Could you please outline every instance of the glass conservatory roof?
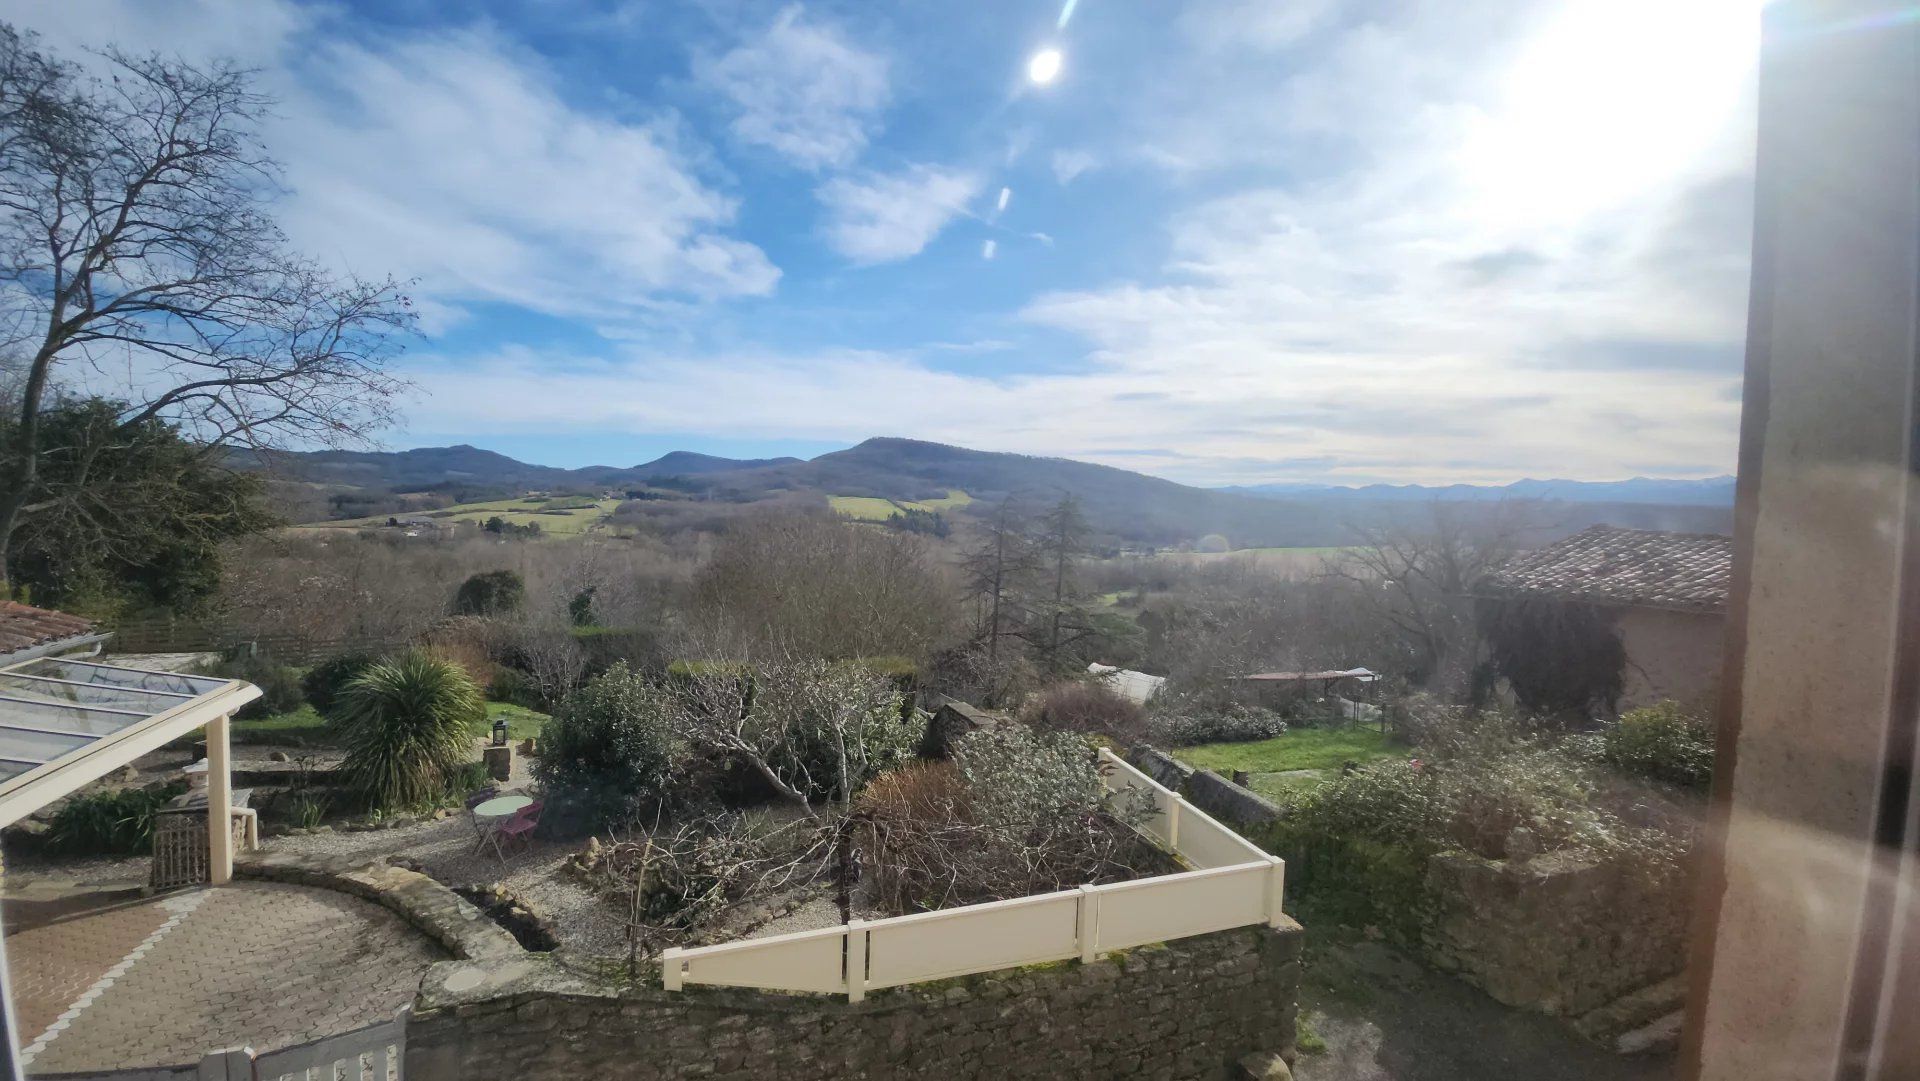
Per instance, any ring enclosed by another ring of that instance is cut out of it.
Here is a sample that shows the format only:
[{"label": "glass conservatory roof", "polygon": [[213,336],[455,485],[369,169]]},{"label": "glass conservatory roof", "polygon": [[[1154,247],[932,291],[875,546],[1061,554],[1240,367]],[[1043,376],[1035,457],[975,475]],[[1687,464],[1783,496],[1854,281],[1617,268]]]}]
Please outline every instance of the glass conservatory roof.
[{"label": "glass conservatory roof", "polygon": [[127,762],[258,697],[259,691],[246,682],[127,668],[49,656],[0,668],[0,825],[8,824]]}]

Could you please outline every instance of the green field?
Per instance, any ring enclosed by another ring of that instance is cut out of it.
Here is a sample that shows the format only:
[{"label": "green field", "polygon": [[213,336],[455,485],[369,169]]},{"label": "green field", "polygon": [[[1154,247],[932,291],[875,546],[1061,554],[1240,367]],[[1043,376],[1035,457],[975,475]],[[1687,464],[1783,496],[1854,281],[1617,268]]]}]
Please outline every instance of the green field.
[{"label": "green field", "polygon": [[857,520],[881,522],[907,509],[931,512],[949,511],[969,504],[974,501],[966,492],[951,488],[945,497],[933,500],[901,501],[876,497],[831,495],[828,499],[831,509],[837,513]]},{"label": "green field", "polygon": [[[544,533],[563,535],[580,535],[597,528],[621,501],[617,499],[595,500],[583,497],[556,497],[551,499],[518,498],[459,504],[438,510],[410,513],[401,517],[425,517],[440,522],[470,522],[480,525],[496,515],[514,526],[538,524]],[[337,528],[377,527],[385,524],[389,516],[381,516],[309,524],[314,527]]]},{"label": "green field", "polygon": [[[240,743],[317,747],[338,746],[339,733],[329,728],[325,719],[308,704],[296,710],[261,718],[234,720],[233,739]],[[475,736],[490,736],[492,722],[503,717],[508,722],[510,739],[539,738],[549,715],[516,705],[498,702],[486,702],[486,719],[474,725]]]},{"label": "green field", "polygon": [[1325,781],[1350,760],[1359,764],[1406,755],[1407,749],[1392,743],[1378,730],[1357,726],[1342,728],[1295,729],[1277,737],[1260,741],[1201,745],[1173,750],[1173,755],[1192,766],[1230,776],[1237,770],[1251,774],[1250,787],[1257,793],[1279,804],[1288,804]]}]

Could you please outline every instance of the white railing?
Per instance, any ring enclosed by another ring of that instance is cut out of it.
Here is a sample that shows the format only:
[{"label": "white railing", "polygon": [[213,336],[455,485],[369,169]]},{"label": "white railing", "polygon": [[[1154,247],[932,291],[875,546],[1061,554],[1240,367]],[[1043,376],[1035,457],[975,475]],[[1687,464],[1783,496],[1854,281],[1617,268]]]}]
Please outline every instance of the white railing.
[{"label": "white railing", "polygon": [[1285,865],[1104,748],[1100,752],[1103,780],[1110,792],[1142,791],[1158,811],[1138,829],[1194,870],[1150,878],[982,904],[691,949],[670,948],[662,952],[662,986],[670,992],[694,984],[845,994],[859,1002],[866,991],[1075,957],[1091,962],[1104,952],[1245,926],[1280,924]]}]

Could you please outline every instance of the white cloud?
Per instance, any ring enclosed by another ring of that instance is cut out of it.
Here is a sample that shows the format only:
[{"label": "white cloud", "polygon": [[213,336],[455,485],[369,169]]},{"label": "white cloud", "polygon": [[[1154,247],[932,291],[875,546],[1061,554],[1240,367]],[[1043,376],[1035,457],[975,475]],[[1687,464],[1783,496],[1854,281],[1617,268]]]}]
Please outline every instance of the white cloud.
[{"label": "white cloud", "polygon": [[837,251],[859,264],[873,264],[907,259],[923,250],[954,218],[965,212],[966,205],[980,192],[982,181],[976,173],[916,164],[898,173],[836,177],[816,190],[827,216],[824,228],[827,239]]},{"label": "white cloud", "polygon": [[1011,188],[1003,186],[1000,190],[996,202],[995,210],[996,214],[1005,212],[1009,204],[1011,196]]},{"label": "white cloud", "polygon": [[585,111],[564,101],[543,62],[488,30],[383,35],[378,44],[362,44],[341,33],[330,12],[273,0],[80,0],[49,18],[22,17],[66,52],[111,40],[200,59],[232,54],[263,69],[262,86],[278,100],[264,135],[270,151],[283,162],[290,195],[275,210],[296,247],[357,274],[417,279],[424,324],[432,331],[456,324],[466,303],[503,302],[558,315],[610,320],[680,299],[706,300],[771,292],[780,274],[758,247],[726,234],[736,212],[735,200],[704,183],[670,120],[632,121]]},{"label": "white cloud", "polygon": [[422,279],[426,290],[456,301],[492,299],[550,313],[605,317],[646,305],[661,293],[707,298],[768,293],[779,274],[758,248],[721,233],[736,212],[734,202],[699,181],[668,127],[617,121],[571,109],[560,99],[544,73],[483,32],[411,37],[379,51],[342,42],[320,49],[300,67],[309,96],[287,103],[277,136],[296,195],[286,219],[296,241],[363,272],[390,272]]},{"label": "white cloud", "polygon": [[1096,166],[1097,160],[1093,155],[1083,150],[1069,149],[1054,152],[1051,158],[1051,169],[1058,183],[1065,185],[1070,183],[1078,176]]},{"label": "white cloud", "polygon": [[983,260],[990,260],[994,259],[997,253],[997,241],[993,239],[987,239],[982,243],[981,256]]},{"label": "white cloud", "polygon": [[888,66],[884,57],[856,46],[836,27],[810,20],[798,4],[784,8],[762,34],[718,57],[702,57],[695,62],[696,79],[727,99],[736,114],[730,129],[739,140],[773,150],[801,167],[814,170],[848,165],[859,155],[878,124],[879,114],[888,100]]}]

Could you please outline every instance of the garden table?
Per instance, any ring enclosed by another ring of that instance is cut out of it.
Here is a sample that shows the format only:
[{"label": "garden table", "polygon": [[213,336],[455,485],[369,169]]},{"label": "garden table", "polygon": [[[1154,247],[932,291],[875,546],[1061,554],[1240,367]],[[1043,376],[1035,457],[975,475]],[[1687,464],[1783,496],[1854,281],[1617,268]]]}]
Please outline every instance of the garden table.
[{"label": "garden table", "polygon": [[494,832],[500,824],[509,819],[516,813],[534,802],[531,796],[520,794],[506,794],[487,800],[475,806],[471,812],[480,829],[481,837],[476,846],[475,852],[482,851],[493,838]]}]

